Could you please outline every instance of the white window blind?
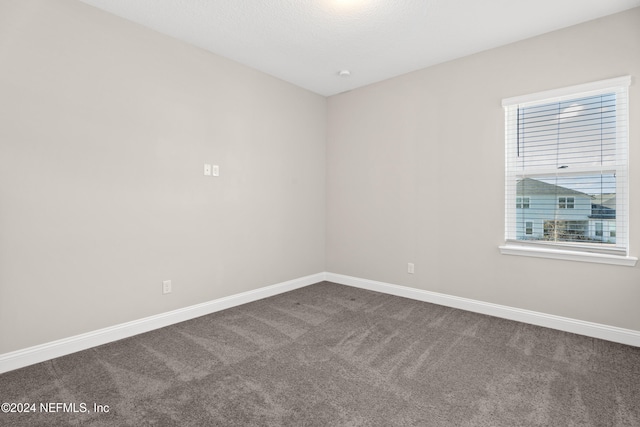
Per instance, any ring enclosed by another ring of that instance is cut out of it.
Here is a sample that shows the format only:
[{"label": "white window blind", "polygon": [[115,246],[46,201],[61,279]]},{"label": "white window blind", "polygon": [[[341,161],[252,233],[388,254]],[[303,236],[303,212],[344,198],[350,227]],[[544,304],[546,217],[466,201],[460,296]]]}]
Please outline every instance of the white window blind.
[{"label": "white window blind", "polygon": [[507,242],[540,247],[547,246],[564,250],[605,253],[628,255],[628,87],[631,81],[629,76],[503,100],[505,111],[506,161],[506,184],[505,192],[506,214],[505,235]]}]

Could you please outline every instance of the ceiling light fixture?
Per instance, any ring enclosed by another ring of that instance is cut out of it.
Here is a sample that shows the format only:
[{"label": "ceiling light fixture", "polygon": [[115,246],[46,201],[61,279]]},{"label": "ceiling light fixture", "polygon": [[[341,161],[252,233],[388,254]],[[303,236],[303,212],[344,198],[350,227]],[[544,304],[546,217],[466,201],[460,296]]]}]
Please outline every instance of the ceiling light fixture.
[{"label": "ceiling light fixture", "polygon": [[350,71],[345,69],[338,72],[338,75],[341,77],[349,77],[351,75]]},{"label": "ceiling light fixture", "polygon": [[332,0],[332,4],[335,8],[343,10],[348,9],[352,9],[362,5],[363,1],[361,0]]}]

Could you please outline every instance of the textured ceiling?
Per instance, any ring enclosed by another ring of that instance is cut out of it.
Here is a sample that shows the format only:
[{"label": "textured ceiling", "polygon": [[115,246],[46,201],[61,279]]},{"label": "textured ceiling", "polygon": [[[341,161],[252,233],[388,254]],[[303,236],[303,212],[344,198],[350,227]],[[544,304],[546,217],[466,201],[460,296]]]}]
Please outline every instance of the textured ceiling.
[{"label": "textured ceiling", "polygon": [[[80,0],[86,3],[259,70],[325,96],[338,93],[456,58],[635,7],[640,5],[640,0],[289,0]],[[344,69],[350,70],[351,77],[339,77],[338,72]]]}]

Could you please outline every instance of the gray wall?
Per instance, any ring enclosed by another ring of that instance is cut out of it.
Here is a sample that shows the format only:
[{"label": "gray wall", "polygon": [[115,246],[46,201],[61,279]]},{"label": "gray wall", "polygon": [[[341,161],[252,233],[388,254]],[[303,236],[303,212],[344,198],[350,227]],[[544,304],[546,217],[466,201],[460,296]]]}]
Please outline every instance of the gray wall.
[{"label": "gray wall", "polygon": [[[640,42],[640,7],[636,9],[456,60],[329,98],[328,106],[327,193],[327,271],[338,273],[620,327],[640,330],[640,265],[633,268],[501,255],[497,248],[504,240],[504,113],[500,103],[503,98],[626,75],[634,76],[630,97],[631,255],[640,256],[640,129]],[[407,262],[415,262],[416,274],[407,275]]]},{"label": "gray wall", "polygon": [[[325,98],[72,0],[0,0],[0,354],[276,283],[324,271],[326,106]],[[221,176],[216,179],[203,176],[203,163],[220,164]],[[164,279],[173,280],[173,294],[162,296],[161,286]]]}]

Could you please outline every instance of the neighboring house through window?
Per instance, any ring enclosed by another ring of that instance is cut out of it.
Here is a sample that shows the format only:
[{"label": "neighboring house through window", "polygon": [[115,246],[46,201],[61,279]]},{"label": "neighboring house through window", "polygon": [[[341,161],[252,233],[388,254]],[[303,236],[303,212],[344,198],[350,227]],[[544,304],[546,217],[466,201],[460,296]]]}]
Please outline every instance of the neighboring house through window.
[{"label": "neighboring house through window", "polygon": [[504,100],[506,127],[506,147],[505,230],[506,246],[500,248],[533,248],[560,249],[564,251],[598,253],[628,257],[628,219],[627,160],[628,140],[627,117],[629,76],[604,81]]}]

